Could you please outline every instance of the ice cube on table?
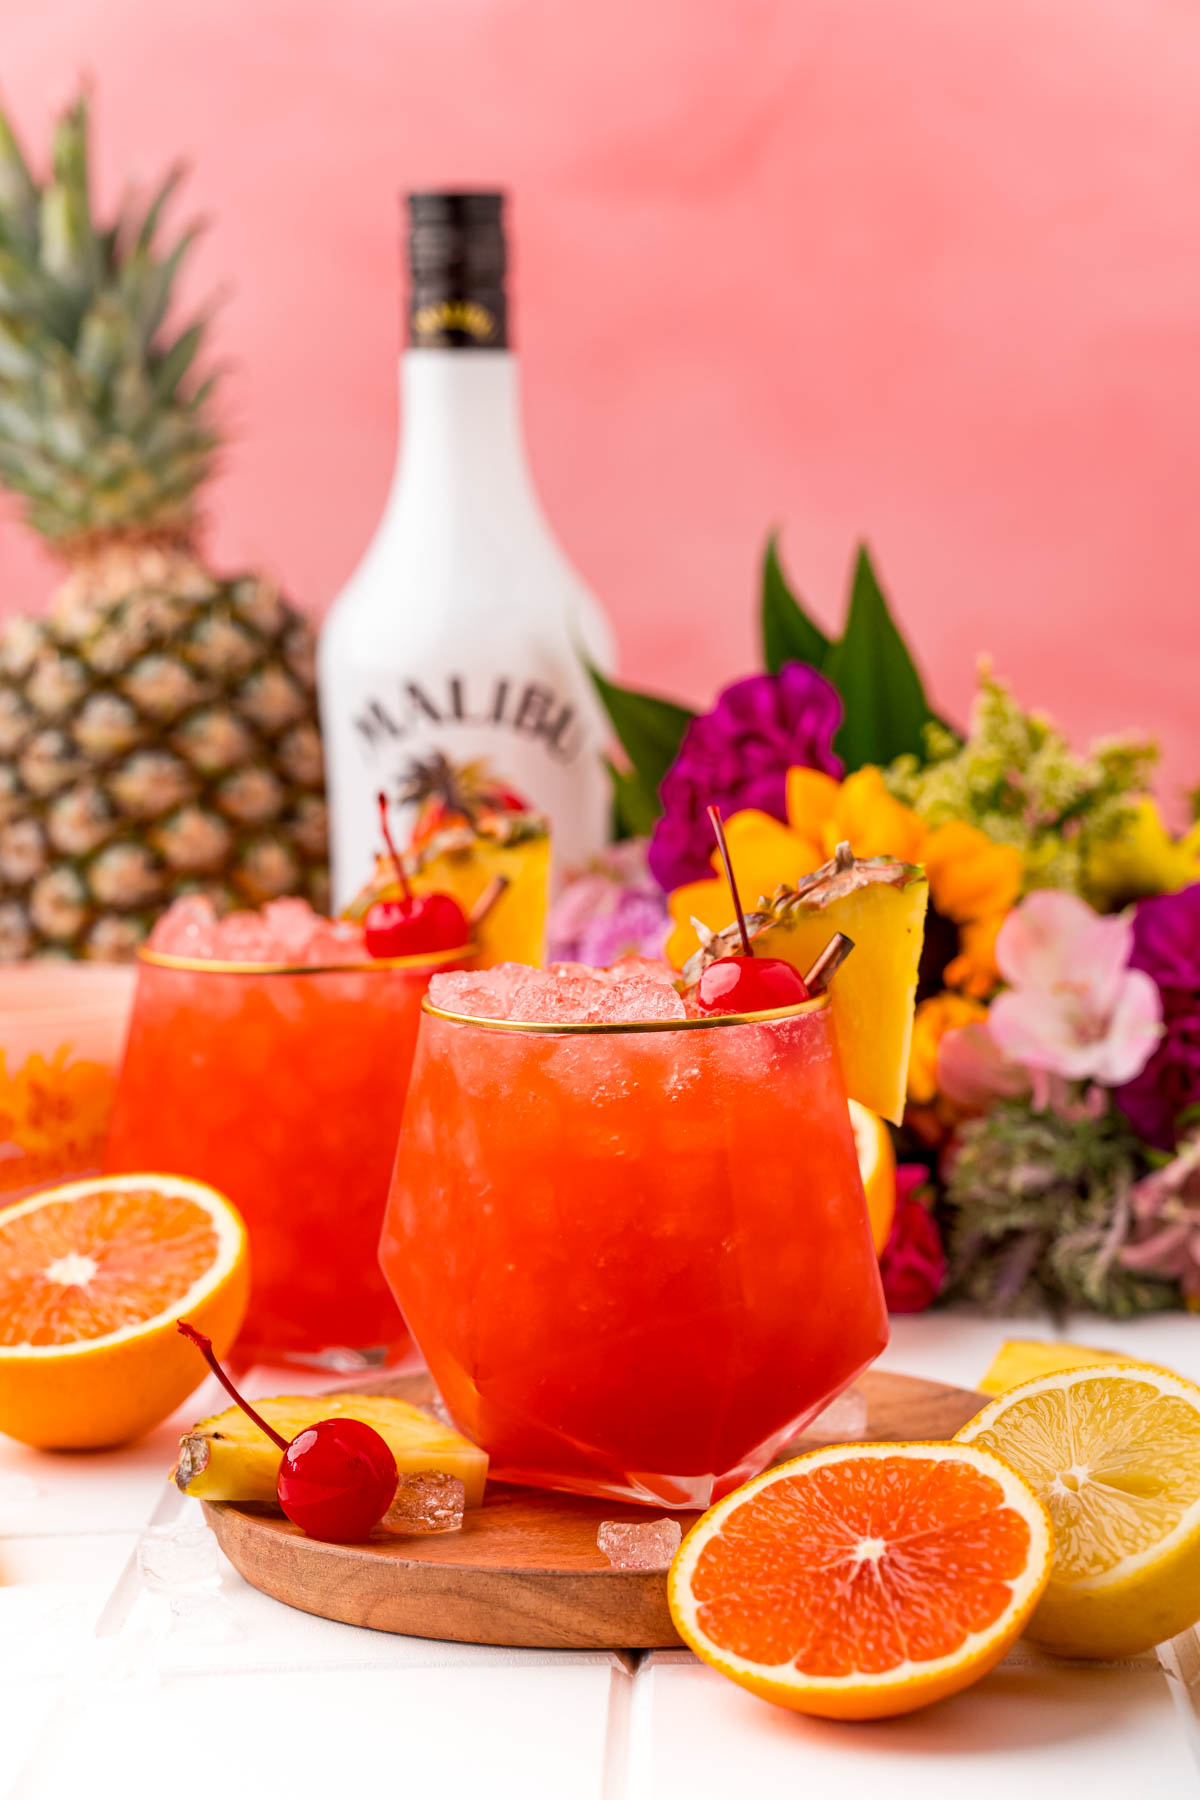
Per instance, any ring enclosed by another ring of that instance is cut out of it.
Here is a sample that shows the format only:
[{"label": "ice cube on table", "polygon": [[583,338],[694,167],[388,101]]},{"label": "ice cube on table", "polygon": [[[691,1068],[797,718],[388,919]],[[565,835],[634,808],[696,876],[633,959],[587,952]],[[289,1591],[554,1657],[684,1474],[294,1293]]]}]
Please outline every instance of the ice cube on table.
[{"label": "ice cube on table", "polygon": [[829,1404],[801,1434],[805,1440],[823,1444],[841,1444],[862,1442],[866,1436],[868,1425],[868,1410],[866,1397],[861,1389],[851,1387],[835,1397]]},{"label": "ice cube on table", "polygon": [[400,1474],[393,1500],[382,1522],[386,1529],[405,1535],[425,1535],[458,1530],[462,1527],[465,1508],[465,1487],[460,1479],[442,1471]]},{"label": "ice cube on table", "polygon": [[144,1531],[137,1545],[138,1568],[146,1587],[152,1592],[174,1596],[219,1584],[221,1572],[220,1556],[215,1538],[205,1525],[189,1521],[163,1526],[151,1526]]},{"label": "ice cube on table", "polygon": [[602,1521],[597,1530],[597,1545],[614,1569],[649,1571],[667,1570],[682,1540],[682,1529],[679,1520],[664,1517],[649,1521]]}]

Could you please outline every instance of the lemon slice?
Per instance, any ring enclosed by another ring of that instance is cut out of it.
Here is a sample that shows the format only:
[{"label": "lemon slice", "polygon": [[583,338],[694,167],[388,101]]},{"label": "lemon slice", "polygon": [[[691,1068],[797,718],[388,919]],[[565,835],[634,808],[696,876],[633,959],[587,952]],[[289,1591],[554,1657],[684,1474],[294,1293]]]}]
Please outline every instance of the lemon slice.
[{"label": "lemon slice", "polygon": [[858,1162],[868,1206],[873,1240],[877,1254],[882,1253],[890,1233],[895,1211],[895,1157],[887,1127],[879,1116],[855,1100],[849,1100],[849,1107]]},{"label": "lemon slice", "polygon": [[995,1453],[1024,1475],[1046,1503],[1055,1530],[1054,1570],[1027,1635],[1057,1654],[1110,1659],[1140,1653],[1190,1627],[1200,1616],[1200,1387],[1143,1363],[1108,1364],[1098,1367],[1060,1371],[1022,1384],[993,1401],[959,1433],[958,1440]]}]

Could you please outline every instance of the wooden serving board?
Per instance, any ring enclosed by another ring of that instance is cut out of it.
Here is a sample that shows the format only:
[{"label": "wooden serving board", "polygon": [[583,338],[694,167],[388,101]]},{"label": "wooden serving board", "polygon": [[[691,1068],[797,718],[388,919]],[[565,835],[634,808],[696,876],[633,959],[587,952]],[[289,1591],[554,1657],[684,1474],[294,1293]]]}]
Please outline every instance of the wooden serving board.
[{"label": "wooden serving board", "polygon": [[[680,1646],[668,1612],[664,1573],[612,1569],[596,1545],[597,1526],[604,1519],[643,1521],[666,1516],[668,1510],[489,1483],[482,1508],[468,1511],[461,1531],[419,1538],[385,1537],[348,1547],[311,1540],[280,1515],[260,1505],[204,1502],[207,1519],[229,1561],[253,1587],[291,1606],[336,1621],[407,1635],[480,1644],[564,1649],[659,1648]],[[984,1397],[960,1388],[882,1371],[869,1371],[857,1384],[868,1400],[867,1438],[875,1442],[950,1438],[979,1408]],[[424,1373],[362,1382],[354,1391],[388,1392],[418,1403],[433,1396],[431,1380]],[[697,1514],[677,1513],[685,1532]],[[807,1446],[802,1436],[786,1452],[794,1455]]]}]

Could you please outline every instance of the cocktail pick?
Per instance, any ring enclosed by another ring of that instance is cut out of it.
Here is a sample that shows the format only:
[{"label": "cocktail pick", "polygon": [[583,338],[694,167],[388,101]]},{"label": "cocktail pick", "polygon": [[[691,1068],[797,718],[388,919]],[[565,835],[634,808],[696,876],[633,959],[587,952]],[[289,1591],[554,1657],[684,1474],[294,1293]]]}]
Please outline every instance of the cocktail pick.
[{"label": "cocktail pick", "polygon": [[817,995],[827,990],[836,972],[855,947],[854,941],[844,933],[836,932],[802,978],[810,995]]},{"label": "cocktail pick", "polygon": [[369,908],[364,921],[364,942],[370,957],[385,959],[432,954],[466,945],[470,935],[468,920],[455,899],[447,893],[413,894],[401,857],[390,834],[387,795],[381,791],[377,796],[382,834],[403,895],[399,900],[378,900]]},{"label": "cocktail pick", "polygon": [[757,1013],[795,1006],[809,999],[809,989],[797,970],[781,958],[755,957],[733,869],[719,808],[711,804],[708,809],[733,901],[744,954],[721,958],[707,965],[696,987],[696,1003],[703,1014]]}]

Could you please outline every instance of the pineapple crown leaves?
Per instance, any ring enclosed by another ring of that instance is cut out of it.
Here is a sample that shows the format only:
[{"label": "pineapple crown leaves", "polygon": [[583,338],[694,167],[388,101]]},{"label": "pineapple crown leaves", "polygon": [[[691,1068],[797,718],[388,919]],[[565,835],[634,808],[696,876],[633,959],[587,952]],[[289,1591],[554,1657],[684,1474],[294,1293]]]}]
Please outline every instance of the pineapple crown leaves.
[{"label": "pineapple crown leaves", "polygon": [[218,440],[208,405],[215,377],[196,383],[191,374],[209,322],[205,316],[172,331],[166,318],[177,275],[201,228],[193,223],[166,247],[161,244],[163,212],[183,177],[181,167],[172,168],[143,207],[127,200],[113,223],[102,229],[94,218],[89,187],[89,100],[83,94],[60,116],[54,131],[51,173],[40,187],[31,173],[10,122],[0,108],[0,481],[25,498],[29,524],[59,546],[96,535],[189,535],[194,523],[194,492],[210,474]]}]

